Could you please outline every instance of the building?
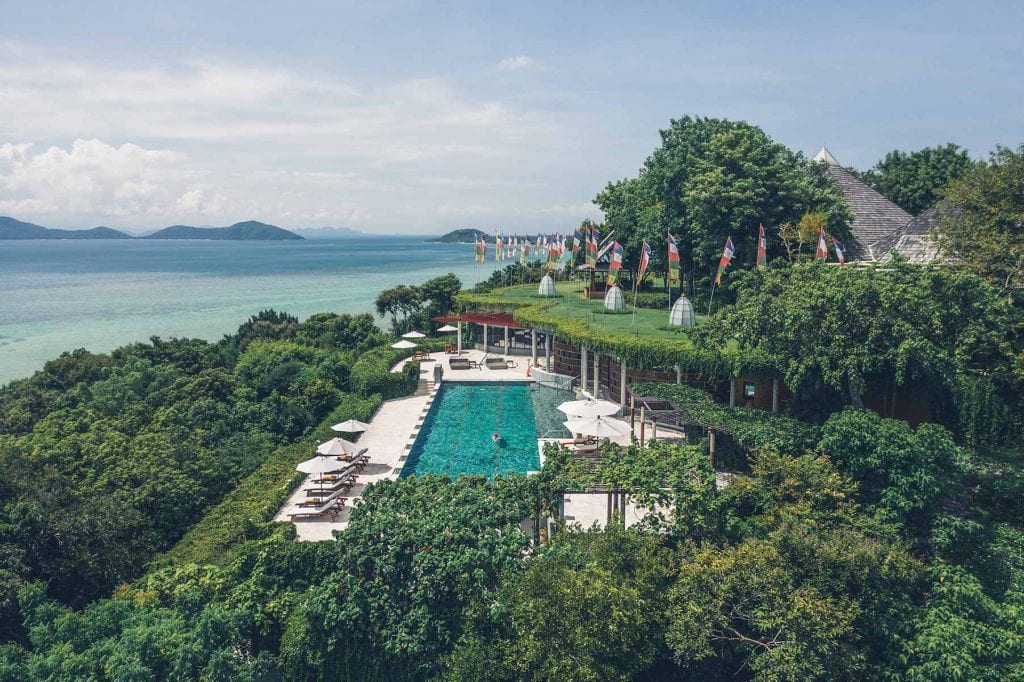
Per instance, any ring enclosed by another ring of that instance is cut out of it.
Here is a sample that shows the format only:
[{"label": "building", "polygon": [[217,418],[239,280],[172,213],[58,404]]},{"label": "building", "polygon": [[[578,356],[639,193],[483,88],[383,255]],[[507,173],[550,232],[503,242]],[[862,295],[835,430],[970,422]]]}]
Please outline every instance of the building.
[{"label": "building", "polygon": [[891,259],[894,252],[912,262],[922,263],[937,260],[937,250],[930,234],[941,212],[940,207],[933,207],[914,217],[862,181],[853,173],[841,165],[824,146],[813,160],[826,163],[826,174],[842,194],[854,217],[851,227],[851,238],[845,242],[847,259],[871,262],[884,262]]}]

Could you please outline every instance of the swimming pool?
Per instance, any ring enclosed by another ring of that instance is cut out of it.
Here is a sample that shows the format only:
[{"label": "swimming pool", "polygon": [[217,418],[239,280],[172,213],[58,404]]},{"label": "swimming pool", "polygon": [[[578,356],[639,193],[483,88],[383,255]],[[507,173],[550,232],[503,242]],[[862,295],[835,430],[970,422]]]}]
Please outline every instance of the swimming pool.
[{"label": "swimming pool", "polygon": [[[510,472],[524,473],[539,470],[540,464],[537,440],[539,433],[535,404],[543,404],[555,399],[564,400],[568,393],[526,383],[470,382],[443,382],[416,439],[400,476],[425,473],[446,474],[453,477],[471,474],[481,474],[489,477]],[[545,430],[551,430],[546,413],[540,423]],[[501,436],[496,444],[492,438],[495,433]],[[549,390],[562,395],[550,397]],[[538,396],[544,399],[538,403]]]}]

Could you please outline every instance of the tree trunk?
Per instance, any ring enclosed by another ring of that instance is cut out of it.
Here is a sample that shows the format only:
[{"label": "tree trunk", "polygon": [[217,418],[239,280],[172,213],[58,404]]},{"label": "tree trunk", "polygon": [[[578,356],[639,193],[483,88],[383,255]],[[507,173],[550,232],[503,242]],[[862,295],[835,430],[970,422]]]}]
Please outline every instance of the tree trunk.
[{"label": "tree trunk", "polygon": [[852,378],[848,377],[848,384],[850,401],[853,406],[858,409],[862,409],[864,408],[862,397],[863,389],[859,381],[855,382]]}]

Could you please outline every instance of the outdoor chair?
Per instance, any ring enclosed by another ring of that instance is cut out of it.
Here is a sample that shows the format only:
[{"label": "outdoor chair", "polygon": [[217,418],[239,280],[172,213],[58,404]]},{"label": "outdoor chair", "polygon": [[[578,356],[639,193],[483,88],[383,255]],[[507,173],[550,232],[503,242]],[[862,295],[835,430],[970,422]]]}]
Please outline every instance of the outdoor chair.
[{"label": "outdoor chair", "polygon": [[409,358],[413,361],[431,361],[432,359],[429,352],[425,350],[421,350],[416,352]]},{"label": "outdoor chair", "polygon": [[449,365],[451,370],[470,369],[471,367],[471,363],[470,359],[457,357],[455,358],[449,358]]},{"label": "outdoor chair", "polygon": [[325,502],[319,506],[309,509],[301,508],[290,511],[288,515],[291,522],[299,519],[320,518],[326,516],[330,517],[332,521],[336,519],[337,515],[346,505],[346,498],[338,498]]},{"label": "outdoor chair", "polygon": [[493,370],[498,369],[504,369],[508,368],[507,361],[503,358],[498,358],[487,358],[485,361],[486,367]]},{"label": "outdoor chair", "polygon": [[446,344],[444,348],[444,353],[448,355],[454,355],[458,353],[457,346],[454,344]]}]

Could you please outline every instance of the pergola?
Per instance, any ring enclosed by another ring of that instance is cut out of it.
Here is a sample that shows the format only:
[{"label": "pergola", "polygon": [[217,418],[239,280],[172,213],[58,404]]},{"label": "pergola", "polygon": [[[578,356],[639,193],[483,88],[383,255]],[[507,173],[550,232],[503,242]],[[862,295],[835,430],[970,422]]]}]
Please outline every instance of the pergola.
[{"label": "pergola", "polygon": [[457,352],[461,354],[462,350],[462,322],[478,324],[483,325],[483,343],[485,350],[488,345],[488,331],[490,327],[503,327],[505,346],[508,346],[509,329],[526,329],[527,327],[515,321],[512,313],[479,311],[465,312],[454,315],[436,316],[432,321],[448,324],[456,324],[458,329],[457,340]]}]

